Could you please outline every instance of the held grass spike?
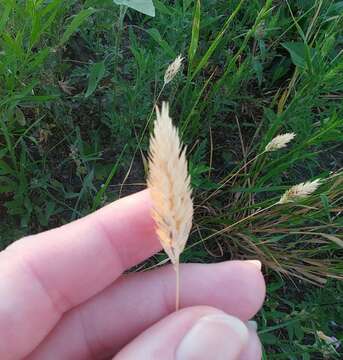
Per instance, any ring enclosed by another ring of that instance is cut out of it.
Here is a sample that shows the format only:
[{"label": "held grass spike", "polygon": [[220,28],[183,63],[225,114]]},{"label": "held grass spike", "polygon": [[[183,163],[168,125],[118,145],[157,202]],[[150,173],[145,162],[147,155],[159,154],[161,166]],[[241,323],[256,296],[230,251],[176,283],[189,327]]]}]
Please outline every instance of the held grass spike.
[{"label": "held grass spike", "polygon": [[149,155],[149,167],[148,184],[153,204],[152,215],[156,225],[156,231],[162,246],[170,259],[176,272],[176,309],[179,309],[179,261],[180,255],[184,249],[192,226],[193,210],[193,202],[191,197],[190,178],[188,174],[187,163],[185,153],[186,149],[182,145],[178,135],[177,129],[172,125],[172,120],[169,116],[169,108],[168,104],[164,102],[160,111],[156,106],[156,113],[157,117],[154,126],[154,130],[150,140]]}]

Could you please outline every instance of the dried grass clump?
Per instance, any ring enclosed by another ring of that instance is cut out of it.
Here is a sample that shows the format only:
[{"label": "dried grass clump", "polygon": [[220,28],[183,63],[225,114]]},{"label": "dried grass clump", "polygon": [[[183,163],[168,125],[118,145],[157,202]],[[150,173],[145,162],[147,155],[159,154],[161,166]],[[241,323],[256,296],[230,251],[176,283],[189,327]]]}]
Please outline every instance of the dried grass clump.
[{"label": "dried grass clump", "polygon": [[179,71],[181,67],[183,59],[183,58],[180,54],[168,67],[165,73],[164,78],[164,85],[165,85],[172,81],[173,79]]},{"label": "dried grass clump", "polygon": [[292,187],[284,193],[278,202],[278,204],[283,204],[296,201],[305,198],[311,194],[321,185],[322,181],[321,179],[318,179],[311,182],[310,181],[298,184]]},{"label": "dried grass clump", "polygon": [[[157,118],[154,125],[154,131],[150,140],[149,157],[149,169],[148,184],[153,204],[152,215],[156,224],[156,230],[162,246],[173,264],[177,275],[177,294],[178,292],[178,285],[179,259],[180,255],[184,249],[192,226],[193,210],[193,204],[191,196],[190,179],[187,168],[187,163],[185,155],[186,149],[182,147],[177,130],[172,124],[172,120],[169,116],[169,107],[167,103],[163,103],[161,112],[156,106]],[[176,307],[178,308],[178,294]]]},{"label": "dried grass clump", "polygon": [[292,140],[293,140],[296,135],[295,133],[284,133],[286,134],[279,135],[272,139],[266,146],[264,151],[266,152],[275,151],[282,148],[286,147],[287,144]]}]

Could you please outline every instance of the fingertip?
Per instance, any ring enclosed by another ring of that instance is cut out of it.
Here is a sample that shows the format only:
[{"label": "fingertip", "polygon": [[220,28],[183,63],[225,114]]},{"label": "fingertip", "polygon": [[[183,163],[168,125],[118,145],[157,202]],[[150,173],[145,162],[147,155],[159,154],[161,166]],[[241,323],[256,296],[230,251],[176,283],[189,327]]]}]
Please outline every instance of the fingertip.
[{"label": "fingertip", "polygon": [[247,263],[254,265],[260,272],[262,268],[262,264],[261,261],[257,260],[246,260],[246,264]]},{"label": "fingertip", "polygon": [[231,279],[227,283],[230,296],[230,302],[225,303],[223,309],[226,312],[231,313],[234,306],[236,306],[237,310],[234,314],[241,319],[246,321],[253,317],[259,310],[261,308],[265,298],[266,289],[265,280],[259,266],[248,261],[241,261],[236,260],[232,261],[228,261],[213,265],[217,267],[217,271],[224,273],[221,279]]},{"label": "fingertip", "polygon": [[222,360],[233,360],[238,358],[249,340],[249,331],[245,324],[239,319],[225,313],[221,310],[205,306],[197,306],[183,309],[170,315],[154,325],[139,336],[115,357],[116,360],[126,360],[131,359],[140,354],[140,359],[145,360],[161,359],[172,360],[188,360],[192,359],[203,360],[207,359]]},{"label": "fingertip", "polygon": [[249,338],[249,331],[243,322],[237,318],[224,313],[220,314],[219,313],[205,316],[198,319],[192,327],[186,334],[178,346],[176,352],[176,360],[183,360],[196,359],[200,360],[211,359],[224,360],[236,359],[243,350],[247,343]]},{"label": "fingertip", "polygon": [[258,336],[256,332],[256,328],[248,324],[249,338],[249,340],[240,355],[239,360],[260,360],[262,357],[262,346]]},{"label": "fingertip", "polygon": [[266,284],[265,279],[262,272],[262,263],[258,260],[249,260],[247,261],[240,261],[241,264],[250,268],[247,272],[251,272],[250,291],[251,295],[256,295],[254,296],[250,296],[252,303],[252,312],[248,318],[250,319],[252,317],[259,311],[263,304],[265,299],[266,293]]}]

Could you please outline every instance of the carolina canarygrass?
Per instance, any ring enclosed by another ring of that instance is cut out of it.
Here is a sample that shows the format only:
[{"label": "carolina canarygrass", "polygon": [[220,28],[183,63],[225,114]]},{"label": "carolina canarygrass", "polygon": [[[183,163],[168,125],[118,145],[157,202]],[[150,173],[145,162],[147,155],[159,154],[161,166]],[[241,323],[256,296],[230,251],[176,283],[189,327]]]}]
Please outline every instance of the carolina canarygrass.
[{"label": "carolina canarygrass", "polygon": [[161,111],[156,106],[156,113],[157,117],[154,126],[154,130],[150,140],[149,157],[149,167],[148,184],[153,204],[152,215],[156,224],[156,230],[162,246],[170,259],[176,272],[176,309],[179,309],[179,261],[180,255],[184,249],[192,226],[193,210],[193,202],[191,197],[190,178],[188,174],[186,155],[185,157],[186,148],[182,146],[177,130],[172,124],[172,120],[169,116],[169,108],[168,104],[163,102]]}]

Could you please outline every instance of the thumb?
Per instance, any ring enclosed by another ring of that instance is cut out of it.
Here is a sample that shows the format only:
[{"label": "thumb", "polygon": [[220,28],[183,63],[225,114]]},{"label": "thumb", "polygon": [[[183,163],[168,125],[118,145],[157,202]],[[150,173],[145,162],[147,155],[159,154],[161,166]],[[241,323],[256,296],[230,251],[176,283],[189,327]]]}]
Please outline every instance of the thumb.
[{"label": "thumb", "polygon": [[162,359],[169,360],[223,360],[234,360],[239,358],[248,341],[249,335],[248,329],[242,321],[219,310],[208,307],[190,307],[170,315],[157,323],[145,331],[122,350],[113,360],[129,360],[133,359],[148,360],[158,360]]}]

